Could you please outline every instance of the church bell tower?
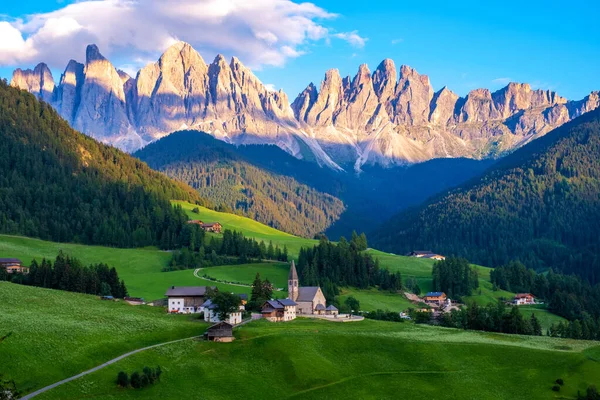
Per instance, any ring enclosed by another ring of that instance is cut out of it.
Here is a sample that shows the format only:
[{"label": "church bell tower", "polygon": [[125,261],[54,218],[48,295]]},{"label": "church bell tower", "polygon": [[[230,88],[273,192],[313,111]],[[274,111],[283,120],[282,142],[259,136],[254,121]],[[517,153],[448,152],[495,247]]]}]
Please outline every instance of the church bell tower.
[{"label": "church bell tower", "polygon": [[288,298],[294,301],[296,301],[298,297],[298,277],[294,261],[292,259],[288,280]]}]

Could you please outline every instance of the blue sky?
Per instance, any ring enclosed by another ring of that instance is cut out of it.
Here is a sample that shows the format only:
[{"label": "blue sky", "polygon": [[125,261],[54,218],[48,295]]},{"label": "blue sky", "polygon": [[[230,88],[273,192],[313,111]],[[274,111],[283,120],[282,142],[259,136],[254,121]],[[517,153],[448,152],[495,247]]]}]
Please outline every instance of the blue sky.
[{"label": "blue sky", "polygon": [[[311,4],[298,5],[286,0],[246,0],[246,8],[241,12],[235,0],[183,0],[176,2],[144,0],[145,7],[136,11],[142,21],[136,24],[128,17],[117,8],[102,12],[83,7],[68,9],[69,1],[31,0],[2,5],[2,19],[11,25],[3,28],[20,31],[23,39],[12,47],[0,44],[0,76],[9,78],[15,66],[30,67],[43,60],[50,63],[56,80],[70,57],[83,61],[85,41],[99,42],[100,49],[118,66],[134,71],[140,66],[156,59],[172,38],[186,40],[196,47],[207,61],[212,61],[217,52],[230,56],[236,55],[253,69],[263,82],[285,90],[292,100],[310,81],[318,85],[327,69],[338,68],[343,75],[354,75],[361,63],[367,63],[373,71],[384,57],[393,59],[398,66],[406,64],[429,76],[435,90],[445,86],[463,96],[473,89],[483,87],[494,90],[504,86],[508,81],[527,82],[536,88],[551,89],[570,99],[580,99],[593,90],[600,90],[600,34],[597,18],[600,13],[600,1],[583,0],[572,6],[556,1],[430,1],[426,2],[313,0]],[[60,39],[48,42],[48,31]],[[178,7],[171,5],[181,5],[182,13],[170,12]],[[47,23],[58,16],[56,24]],[[24,44],[30,36],[36,39]],[[168,11],[162,6],[170,2]]]}]

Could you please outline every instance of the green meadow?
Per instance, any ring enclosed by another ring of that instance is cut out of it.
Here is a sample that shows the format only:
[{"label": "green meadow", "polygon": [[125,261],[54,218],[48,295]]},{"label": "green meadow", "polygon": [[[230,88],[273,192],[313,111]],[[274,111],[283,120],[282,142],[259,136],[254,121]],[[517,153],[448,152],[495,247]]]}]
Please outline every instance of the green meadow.
[{"label": "green meadow", "polygon": [[[256,321],[235,330],[237,340],[229,344],[198,341],[185,341],[136,354],[106,368],[42,394],[38,399],[125,399],[158,398],[166,400],[190,398],[199,399],[276,399],[287,398],[310,399],[396,399],[400,398],[463,399],[536,399],[571,398],[600,377],[600,347],[595,343],[540,337],[526,337],[462,331],[403,323],[390,323],[368,320],[356,323],[337,323],[315,320],[298,319],[292,322],[277,324],[264,321]],[[160,383],[140,390],[118,388],[115,382],[117,372],[139,370],[146,365],[160,365],[163,371]],[[551,387],[558,377],[566,382],[560,393],[552,392]]]},{"label": "green meadow", "polygon": [[0,336],[12,333],[0,346],[0,373],[16,381],[18,388],[23,391],[31,391],[86,370],[129,351],[158,343],[199,335],[204,332],[206,324],[188,316],[168,315],[163,308],[146,306],[132,306],[122,301],[103,301],[95,296],[18,285],[0,281]]}]

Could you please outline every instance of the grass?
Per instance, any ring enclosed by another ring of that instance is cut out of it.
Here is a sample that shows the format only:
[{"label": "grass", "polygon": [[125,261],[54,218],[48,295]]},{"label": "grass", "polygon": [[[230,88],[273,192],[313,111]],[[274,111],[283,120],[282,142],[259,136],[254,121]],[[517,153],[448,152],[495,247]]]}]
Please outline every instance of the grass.
[{"label": "grass", "polygon": [[147,306],[131,306],[124,302],[103,301],[94,296],[30,287],[0,281],[0,336],[12,332],[11,336],[0,344],[0,373],[15,380],[19,389],[26,392],[55,382],[102,363],[131,350],[158,343],[202,334],[206,326],[203,321],[192,320],[187,316],[166,315],[164,309]]},{"label": "grass", "polygon": [[[166,400],[188,398],[211,399],[263,399],[268,398],[329,399],[387,399],[404,398],[465,399],[531,399],[572,398],[600,376],[599,347],[592,343],[541,337],[526,337],[470,332],[404,323],[390,323],[368,320],[358,323],[336,323],[314,320],[298,319],[292,322],[276,324],[260,320],[236,329],[237,340],[229,344],[190,341],[170,345],[134,355],[109,367],[45,393],[39,399],[125,399],[158,398]],[[140,391],[117,388],[114,381],[119,370],[139,370],[145,365],[160,365],[163,371],[160,383]],[[559,395],[551,391],[552,384],[560,376],[566,383]]]},{"label": "grass", "polygon": [[231,282],[239,282],[245,284],[251,285],[254,280],[256,273],[260,273],[261,279],[268,278],[275,288],[280,288],[287,292],[287,281],[290,268],[289,264],[285,263],[260,263],[258,264],[252,264],[236,265],[212,267],[203,269],[199,272],[200,277],[204,274],[216,279]]},{"label": "grass", "polygon": [[526,306],[519,306],[521,313],[528,319],[533,312],[539,321],[544,331],[548,329],[552,324],[557,324],[561,322],[565,322],[567,319],[554,314],[547,310],[545,305],[530,305]]},{"label": "grass", "polygon": [[397,294],[378,290],[373,288],[371,289],[363,290],[351,288],[342,288],[340,295],[340,303],[343,303],[348,297],[352,296],[358,300],[360,304],[360,309],[364,311],[375,311],[379,309],[399,312],[405,310],[410,307],[416,307],[402,294]]},{"label": "grass", "polygon": [[[211,222],[220,222],[224,229],[229,229],[241,232],[247,237],[253,238],[259,241],[265,241],[266,245],[271,240],[274,245],[278,245],[283,249],[284,244],[288,249],[288,254],[296,259],[301,247],[311,247],[318,243],[316,240],[308,239],[295,236],[278,230],[243,216],[215,211],[185,202],[179,201],[172,202],[181,206],[192,220],[201,220],[206,223]],[[196,206],[199,210],[199,213],[191,212]]]}]

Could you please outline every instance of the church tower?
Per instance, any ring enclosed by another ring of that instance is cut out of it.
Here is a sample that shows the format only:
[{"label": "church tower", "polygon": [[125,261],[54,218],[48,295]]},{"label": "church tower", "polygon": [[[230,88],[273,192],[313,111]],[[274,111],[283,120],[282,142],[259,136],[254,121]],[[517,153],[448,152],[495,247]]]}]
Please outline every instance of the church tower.
[{"label": "church tower", "polygon": [[288,280],[288,298],[294,301],[296,301],[298,297],[298,277],[294,261],[292,259]]}]

